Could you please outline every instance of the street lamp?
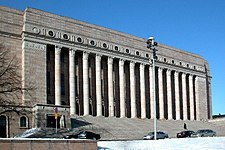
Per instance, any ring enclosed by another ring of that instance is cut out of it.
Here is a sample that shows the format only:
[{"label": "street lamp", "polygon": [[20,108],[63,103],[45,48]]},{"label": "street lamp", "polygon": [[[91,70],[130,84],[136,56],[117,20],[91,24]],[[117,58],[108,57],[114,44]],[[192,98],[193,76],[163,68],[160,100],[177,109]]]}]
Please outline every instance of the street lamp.
[{"label": "street lamp", "polygon": [[149,37],[147,41],[146,40],[147,46],[147,48],[153,51],[153,56],[150,60],[150,63],[152,63],[153,67],[152,75],[153,79],[153,84],[152,82],[153,89],[154,105],[154,140],[158,139],[157,138],[156,129],[157,131],[156,116],[156,95],[155,80],[155,60],[157,60],[156,51],[157,51],[155,47],[159,44],[158,43],[154,41],[154,37]]}]

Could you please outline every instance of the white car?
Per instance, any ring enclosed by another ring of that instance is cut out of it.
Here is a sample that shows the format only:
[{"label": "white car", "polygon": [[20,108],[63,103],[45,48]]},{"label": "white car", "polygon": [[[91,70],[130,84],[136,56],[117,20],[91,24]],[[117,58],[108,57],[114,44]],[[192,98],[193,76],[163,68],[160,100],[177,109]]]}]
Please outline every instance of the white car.
[{"label": "white car", "polygon": [[[164,132],[160,131],[156,132],[156,139],[163,139],[168,138],[168,134]],[[145,140],[153,140],[154,138],[154,132],[151,132],[149,133],[142,138]]]}]

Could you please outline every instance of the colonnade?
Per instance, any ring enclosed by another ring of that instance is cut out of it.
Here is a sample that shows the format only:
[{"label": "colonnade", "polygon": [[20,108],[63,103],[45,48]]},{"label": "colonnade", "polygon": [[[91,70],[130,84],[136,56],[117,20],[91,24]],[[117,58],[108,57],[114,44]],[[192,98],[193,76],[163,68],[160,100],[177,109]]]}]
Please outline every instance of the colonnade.
[{"label": "colonnade", "polygon": [[[127,109],[130,109],[130,117],[134,118],[138,117],[143,118],[153,118],[154,112],[153,88],[152,83],[153,79],[152,68],[150,64],[139,63],[111,57],[107,57],[107,82],[108,96],[107,98],[108,102],[108,116],[115,116],[115,111],[114,78],[113,79],[114,72],[113,67],[115,58],[118,62],[119,78],[119,117],[127,117]],[[199,109],[196,104],[198,100],[196,89],[197,84],[196,80],[197,76],[189,73],[182,72],[178,70],[173,70],[170,68],[165,68],[157,66],[156,72],[157,71],[155,80],[157,81],[156,87],[157,97],[157,115],[158,119],[172,119],[177,120],[181,119],[186,120],[195,120]],[[95,98],[96,116],[102,116],[103,108],[103,103],[102,96],[103,98],[102,87],[102,67],[101,65],[102,57],[106,57],[98,54],[95,54],[95,80],[96,96]],[[82,73],[83,99],[83,115],[90,115],[89,86],[89,52],[82,52],[82,67],[83,75]],[[73,116],[76,112],[76,99],[75,92],[77,88],[75,82],[76,78],[75,59],[76,51],[73,49],[69,49],[69,94],[70,112]],[[61,105],[60,66],[60,54],[61,48],[56,46],[55,49],[55,105]],[[126,78],[128,77],[125,72],[125,62],[129,62],[129,78],[130,108],[127,108],[126,95]],[[139,78],[136,78],[135,69],[136,64],[139,68]],[[140,90],[137,92],[137,82],[139,82]],[[138,111],[137,104],[137,100],[140,102],[140,106]],[[136,93],[139,92],[139,98],[141,99],[137,99]],[[140,112],[140,116],[137,115],[139,110]],[[148,92],[149,97],[145,96]],[[146,78],[150,78],[147,81]]]}]

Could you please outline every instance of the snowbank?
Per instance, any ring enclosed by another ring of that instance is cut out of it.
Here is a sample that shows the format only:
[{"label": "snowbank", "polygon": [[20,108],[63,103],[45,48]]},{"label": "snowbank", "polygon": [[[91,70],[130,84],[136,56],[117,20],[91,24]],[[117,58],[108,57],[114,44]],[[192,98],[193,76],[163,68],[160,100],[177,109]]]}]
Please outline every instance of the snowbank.
[{"label": "snowbank", "polygon": [[225,150],[225,137],[205,137],[203,138],[185,138],[181,139],[173,138],[175,139],[156,140],[157,141],[151,140],[144,140],[124,141],[98,141],[98,150],[166,150],[164,149],[171,150],[188,150],[186,149],[195,150],[199,150],[201,149],[206,150],[204,149],[211,150]]}]

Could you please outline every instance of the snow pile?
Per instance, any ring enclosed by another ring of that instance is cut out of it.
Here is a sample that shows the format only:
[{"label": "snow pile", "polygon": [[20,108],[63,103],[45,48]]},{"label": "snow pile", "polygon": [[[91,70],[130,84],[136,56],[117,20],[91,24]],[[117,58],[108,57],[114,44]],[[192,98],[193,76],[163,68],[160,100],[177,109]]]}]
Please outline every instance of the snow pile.
[{"label": "snow pile", "polygon": [[41,130],[40,128],[34,128],[27,130],[21,134],[15,136],[15,138],[26,138],[32,135],[33,135]]},{"label": "snow pile", "polygon": [[181,139],[173,138],[175,139],[156,140],[157,141],[151,140],[144,140],[124,141],[98,141],[98,150],[166,150],[164,149],[171,150],[188,150],[186,149],[197,150],[203,149],[212,150],[225,150],[225,137],[206,137],[202,138],[187,138]]}]

